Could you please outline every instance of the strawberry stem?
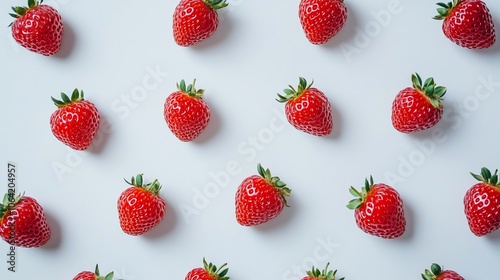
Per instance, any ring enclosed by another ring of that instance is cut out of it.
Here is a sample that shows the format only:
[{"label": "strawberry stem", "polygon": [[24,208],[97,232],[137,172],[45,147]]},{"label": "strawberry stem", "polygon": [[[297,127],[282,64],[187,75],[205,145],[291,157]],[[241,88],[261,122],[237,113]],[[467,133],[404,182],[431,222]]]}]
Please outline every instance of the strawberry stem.
[{"label": "strawberry stem", "polygon": [[303,92],[310,88],[314,82],[314,80],[309,84],[307,84],[307,82],[305,78],[301,77],[299,77],[299,86],[298,84],[297,90],[290,85],[288,86],[290,87],[283,90],[284,94],[285,95],[278,93],[278,98],[275,99],[279,102],[283,103],[296,98],[300,96]]},{"label": "strawberry stem", "polygon": [[156,178],[152,183],[144,184],[143,179],[143,174],[139,174],[135,177],[132,176],[131,181],[127,181],[125,178],[124,180],[126,183],[132,186],[143,189],[155,195],[158,195],[162,187],[158,180]]},{"label": "strawberry stem", "polygon": [[426,96],[430,103],[435,107],[441,109],[443,108],[441,101],[446,92],[446,88],[442,86],[436,86],[434,79],[432,77],[425,80],[425,81],[422,85],[422,80],[418,73],[414,73],[411,78],[414,89]]},{"label": "strawberry stem", "polygon": [[491,174],[490,170],[485,167],[481,168],[481,173],[480,175],[470,172],[470,173],[475,179],[491,186],[500,188],[500,184],[498,176],[498,170],[499,169],[495,170],[494,174]]},{"label": "strawberry stem", "polygon": [[75,89],[72,93],[71,98],[66,95],[65,93],[61,92],[61,100],[56,99],[52,96],[51,98],[54,103],[58,108],[62,108],[67,106],[84,100],[84,91],[79,91],[76,87]]},{"label": "strawberry stem", "polygon": [[283,199],[284,201],[285,206],[289,207],[288,203],[287,202],[286,197],[291,195],[291,189],[288,188],[284,182],[280,180],[280,178],[276,176],[272,176],[270,171],[269,169],[265,169],[261,166],[260,162],[257,167],[257,168],[259,175],[275,188],[276,188]]},{"label": "strawberry stem", "polygon": [[177,84],[177,89],[183,93],[191,97],[201,99],[204,93],[204,89],[195,90],[197,89],[195,87],[196,79],[194,79],[193,83],[188,85],[187,86],[184,80],[179,81],[181,82]]},{"label": "strawberry stem", "polygon": [[363,204],[366,199],[366,198],[373,187],[374,183],[373,178],[371,175],[369,181],[365,177],[365,183],[364,187],[361,188],[361,193],[352,186],[349,189],[349,191],[355,198],[350,201],[349,202],[346,206],[349,209],[353,210],[359,208]]},{"label": "strawberry stem", "polygon": [[207,263],[205,258],[203,258],[203,262],[205,271],[215,280],[229,280],[230,278],[226,276],[228,272],[229,268],[223,268],[228,264],[226,263],[225,263],[218,268],[214,265],[211,263]]}]

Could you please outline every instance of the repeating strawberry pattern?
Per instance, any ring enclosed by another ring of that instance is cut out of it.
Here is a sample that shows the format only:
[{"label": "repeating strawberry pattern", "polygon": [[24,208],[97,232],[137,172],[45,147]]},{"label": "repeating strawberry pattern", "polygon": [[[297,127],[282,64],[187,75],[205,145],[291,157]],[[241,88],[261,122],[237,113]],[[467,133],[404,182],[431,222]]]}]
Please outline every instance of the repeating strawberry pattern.
[{"label": "repeating strawberry pattern", "polygon": [[[350,192],[356,197],[347,206],[354,211],[356,225],[366,233],[386,239],[396,239],[404,234],[407,226],[402,196],[393,188],[383,183],[375,184],[372,178],[365,180],[365,186],[359,191],[351,186]],[[495,44],[496,38],[493,17],[485,2],[478,0],[454,0],[449,3],[438,3],[436,20],[443,20],[442,29],[444,36],[457,45],[469,49],[489,49]],[[276,219],[287,204],[286,198],[291,195],[291,190],[281,180],[259,164],[257,169],[260,176],[250,174],[235,191],[236,222],[245,226],[258,226]],[[410,133],[431,129],[441,120],[446,109],[442,103],[447,88],[436,85],[433,78],[423,80],[416,72],[412,77],[412,87],[405,88],[396,95],[392,105],[392,124],[399,132]],[[37,0],[29,0],[27,7],[15,6],[11,15],[15,20],[10,26],[14,40],[27,50],[46,56],[55,55],[60,50],[64,29],[61,15],[56,9]],[[61,94],[61,100],[51,98],[58,108],[49,119],[52,132],[57,139],[74,150],[86,150],[92,143],[100,126],[100,115],[95,105],[82,97],[83,93],[76,88],[72,95]],[[277,101],[285,103],[285,114],[289,123],[298,130],[317,136],[327,136],[331,134],[335,120],[329,99],[325,93],[300,76],[298,88],[290,86],[278,95]],[[27,248],[44,246],[51,238],[51,230],[41,206],[34,198],[24,195],[17,196],[12,203],[7,194],[0,206],[0,235],[9,244]],[[119,224],[124,233],[131,235],[142,235],[161,224],[166,212],[166,203],[159,194],[161,187],[157,180],[148,184],[143,183],[142,173],[126,182],[132,186],[125,190],[118,199]],[[168,96],[164,104],[164,119],[172,133],[181,141],[188,142],[198,137],[207,127],[210,117],[210,109],[202,98],[203,90],[195,90],[195,82],[187,86],[183,79],[177,86],[178,91]],[[173,40],[178,46],[191,47],[212,36],[219,28],[219,11],[231,3],[225,0],[180,0],[173,12],[172,21]],[[480,174],[471,173],[479,182],[467,191],[463,200],[464,212],[471,231],[476,236],[488,235],[500,228],[500,190],[497,170],[492,172],[483,166]],[[301,0],[298,9],[298,16],[304,33],[309,42],[315,46],[325,44],[342,30],[349,16],[349,2],[341,0]],[[185,279],[229,280],[227,263],[217,267],[203,259],[203,267],[190,270]],[[456,272],[434,264],[421,275],[424,280],[465,279]],[[328,270],[328,262],[324,270],[314,268],[304,272],[304,279],[349,279],[348,272],[341,271],[346,277],[338,278],[337,271]],[[113,280],[113,272],[101,277],[97,265],[94,272],[84,271],[77,274],[73,279]],[[16,229],[16,239],[12,239],[8,222],[12,219],[22,226]]]}]

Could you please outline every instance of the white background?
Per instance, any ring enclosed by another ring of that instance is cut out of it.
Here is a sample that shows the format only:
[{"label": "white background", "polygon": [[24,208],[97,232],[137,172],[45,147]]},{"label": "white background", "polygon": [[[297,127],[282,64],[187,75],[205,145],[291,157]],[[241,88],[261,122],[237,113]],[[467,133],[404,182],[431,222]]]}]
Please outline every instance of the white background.
[{"label": "white background", "polygon": [[[53,235],[46,247],[18,250],[16,273],[7,272],[7,263],[0,261],[0,279],[72,279],[79,271],[92,270],[98,262],[103,273],[114,270],[121,279],[183,279],[190,269],[201,266],[203,256],[217,265],[227,262],[231,279],[299,279],[312,264],[323,267],[328,260],[345,279],[420,279],[420,274],[435,261],[469,279],[499,279],[500,231],[479,239],[470,232],[463,211],[463,195],[476,182],[468,172],[479,172],[481,167],[498,168],[498,134],[500,78],[500,43],[482,52],[458,47],[443,36],[440,22],[434,20],[436,1],[384,0],[346,1],[349,17],[341,32],[324,46],[314,46],[305,39],[297,14],[299,1],[229,1],[230,6],[220,12],[221,22],[216,34],[193,48],[177,47],[172,38],[172,14],[178,1],[87,1],[55,0],[45,2],[57,8],[63,17],[65,32],[61,52],[49,58],[24,50],[12,40],[9,28],[0,28],[2,104],[1,117],[1,182],[6,182],[6,161],[15,161],[19,167],[17,191],[36,198],[46,211]],[[350,199],[349,186],[360,188],[367,176],[396,187],[405,202],[407,232],[397,240],[385,240],[364,234],[356,225],[351,211],[344,207]],[[410,77],[413,72],[434,77],[437,84],[449,88],[444,101],[446,115],[438,125],[427,131],[408,136],[393,129],[390,118],[392,101],[399,90],[411,85]],[[234,220],[234,193],[242,179],[255,173],[259,162],[288,184],[293,191],[288,207],[272,222],[253,228],[242,227]],[[57,141],[50,131],[49,117],[56,108],[49,98],[63,91],[69,93],[76,87],[84,90],[86,97],[98,107],[104,123],[90,151],[74,152]],[[119,228],[116,201],[127,185],[122,180],[142,172],[148,181],[158,178],[163,186],[161,194],[169,205],[165,219],[157,228],[141,237],[127,236]],[[283,106],[273,99],[289,84],[296,86],[301,75],[325,93],[332,103],[335,126],[331,137],[321,138],[302,133],[283,121]],[[182,143],[169,132],[162,115],[164,101],[179,80],[197,78],[197,87],[206,89],[205,99],[213,111],[208,129],[194,142]],[[25,5],[24,1],[2,1],[0,23],[5,27],[12,21],[7,14],[11,5]],[[500,29],[500,2],[487,1],[496,25]],[[7,243],[0,243],[1,260],[6,259]],[[232,174],[227,173],[226,165],[237,165]]]}]

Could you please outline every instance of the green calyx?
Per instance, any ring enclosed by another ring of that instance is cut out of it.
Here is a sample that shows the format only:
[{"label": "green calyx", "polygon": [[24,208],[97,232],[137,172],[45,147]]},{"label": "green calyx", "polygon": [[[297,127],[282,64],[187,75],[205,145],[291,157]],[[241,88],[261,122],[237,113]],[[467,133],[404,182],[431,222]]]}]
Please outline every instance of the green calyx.
[{"label": "green calyx", "polygon": [[495,170],[494,174],[491,173],[489,169],[488,169],[484,167],[480,169],[482,170],[480,175],[472,173],[473,172],[469,173],[477,180],[494,187],[500,188],[500,183],[498,179],[498,170]]},{"label": "green calyx", "polygon": [[156,178],[153,182],[146,184],[143,183],[143,174],[139,174],[135,177],[132,177],[130,181],[130,182],[125,179],[124,179],[126,183],[132,186],[143,189],[155,195],[158,195],[161,188],[162,187]]},{"label": "green calyx", "polygon": [[6,193],[4,196],[2,201],[0,205],[0,220],[4,218],[5,216],[9,214],[10,211],[14,209],[15,205],[19,204],[18,203],[24,195],[24,193],[16,196],[15,195],[14,193]]},{"label": "green calyx", "polygon": [[228,6],[228,2],[227,4],[226,0],[203,0],[203,2],[209,6],[214,10],[217,10],[225,7]]},{"label": "green calyx", "polygon": [[[16,19],[21,17],[27,13],[30,10],[35,8],[41,4],[42,4],[43,0],[40,1],[36,0],[28,0],[28,6],[13,6],[12,9],[15,12],[13,13],[9,13],[9,15]],[[14,23],[12,23],[8,26],[10,26]]]},{"label": "green calyx", "polygon": [[194,79],[193,83],[188,85],[187,86],[184,80],[179,81],[181,82],[177,84],[177,89],[183,93],[191,97],[195,98],[199,98],[201,99],[204,93],[204,89],[198,89],[198,91],[195,87],[196,79]]},{"label": "green calyx", "polygon": [[372,175],[371,177],[370,175],[370,179],[371,180],[365,179],[365,183],[364,187],[361,188],[361,192],[360,192],[353,187],[351,186],[349,190],[349,192],[357,198],[352,199],[346,206],[349,209],[354,210],[358,208],[363,204],[371,190],[372,190],[374,184]]},{"label": "green calyx", "polygon": [[228,280],[231,278],[227,276],[226,276],[228,272],[229,268],[223,268],[228,264],[226,263],[225,263],[221,266],[218,268],[214,265],[211,263],[207,263],[205,259],[206,258],[203,258],[203,262],[205,271],[215,280]]},{"label": "green calyx", "polygon": [[288,101],[296,98],[300,96],[303,92],[311,87],[314,82],[313,80],[310,84],[307,84],[307,82],[305,78],[301,77],[299,77],[299,84],[296,90],[293,86],[289,85],[289,88],[287,88],[283,90],[284,94],[283,94],[278,93],[278,98],[275,99],[280,103],[284,103]]},{"label": "green calyx", "polygon": [[428,269],[425,270],[424,274],[421,274],[422,278],[425,280],[436,280],[442,273],[442,267],[439,265],[435,263],[433,263],[430,270]]},{"label": "green calyx", "polygon": [[270,171],[269,169],[265,169],[261,166],[260,162],[257,167],[257,168],[259,175],[275,188],[276,188],[283,199],[286,206],[289,207],[288,203],[287,202],[286,197],[291,195],[291,189],[287,188],[285,183],[281,181],[279,177],[275,176],[272,176]]},{"label": "green calyx", "polygon": [[422,85],[422,80],[418,73],[414,73],[416,74],[412,74],[412,82],[414,89],[415,89],[426,96],[432,105],[436,108],[442,109],[444,107],[441,103],[442,98],[446,92],[446,88],[442,86],[436,86],[435,82],[433,78],[427,78]]},{"label": "green calyx", "polygon": [[61,100],[58,100],[52,97],[51,98],[54,103],[58,108],[62,108],[74,103],[76,103],[84,100],[84,92],[79,90],[75,88],[75,89],[72,93],[71,97],[67,97],[69,96],[62,92],[61,93]]},{"label": "green calyx", "polygon": [[438,4],[439,8],[437,8],[438,15],[437,15],[432,18],[438,20],[442,20],[444,19],[450,14],[452,10],[462,2],[462,0],[453,0],[453,2],[444,3],[442,2],[437,3],[437,6]]},{"label": "green calyx", "polygon": [[107,275],[103,277],[104,276],[100,276],[100,274],[99,270],[98,265],[96,265],[95,272],[96,280],[113,280],[114,274],[114,272],[111,272],[107,274]]},{"label": "green calyx", "polygon": [[[306,272],[308,276],[310,276],[318,280],[335,280],[335,277],[337,270],[331,271],[333,270],[328,270],[328,267],[330,263],[327,263],[325,269],[324,269],[321,271],[313,266],[311,270]],[[344,276],[343,278],[338,279],[340,280],[344,280]]]}]

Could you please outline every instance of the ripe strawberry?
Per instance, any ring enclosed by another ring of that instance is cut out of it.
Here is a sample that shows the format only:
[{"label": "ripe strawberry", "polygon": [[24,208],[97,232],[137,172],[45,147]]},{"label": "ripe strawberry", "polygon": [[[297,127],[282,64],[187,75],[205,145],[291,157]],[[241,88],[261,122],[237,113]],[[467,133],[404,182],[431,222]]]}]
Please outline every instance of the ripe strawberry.
[{"label": "ripe strawberry", "polygon": [[454,0],[448,4],[442,3],[436,3],[441,7],[437,9],[438,15],[433,19],[443,20],[442,29],[445,36],[450,40],[459,46],[471,49],[478,49],[487,48],[491,46],[495,43],[496,39],[494,24],[489,10],[484,2],[479,0]]},{"label": "ripe strawberry", "polygon": [[328,99],[324,93],[316,88],[311,87],[313,83],[312,81],[308,86],[306,80],[300,76],[299,80],[299,84],[296,91],[290,84],[288,89],[284,89],[284,95],[278,94],[277,102],[286,103],[285,108],[286,116],[290,124],[292,124],[298,130],[317,136],[327,136],[332,132],[333,126],[333,121],[331,109],[331,106]]},{"label": "ripe strawberry", "polygon": [[265,170],[259,163],[257,169],[260,176],[253,175],[245,179],[240,185],[237,190],[235,197],[236,218],[239,224],[246,226],[252,226],[264,223],[278,216],[287,204],[286,197],[291,195],[291,190],[287,188],[285,183],[281,181],[279,177],[272,177],[269,169]]},{"label": "ripe strawberry", "polygon": [[227,280],[231,279],[227,276],[228,268],[222,269],[227,265],[226,263],[222,265],[222,266],[218,268],[214,265],[211,263],[207,263],[204,257],[203,261],[204,267],[202,268],[196,268],[192,270],[186,275],[185,280]]},{"label": "ripe strawberry", "polygon": [[114,276],[114,272],[111,272],[104,277],[102,276],[100,276],[98,265],[96,265],[95,272],[85,271],[81,272],[74,277],[73,280],[112,280]]},{"label": "ripe strawberry", "polygon": [[160,184],[157,179],[151,183],[143,185],[143,181],[142,174],[139,174],[129,182],[125,180],[131,187],[127,188],[120,196],[118,200],[118,208],[120,224],[121,227],[124,232],[130,235],[141,235],[158,225],[164,217],[166,210],[166,204],[162,197],[159,196],[159,192],[161,188]]},{"label": "ripe strawberry", "polygon": [[50,124],[52,132],[57,139],[75,150],[84,150],[88,148],[92,142],[98,130],[100,122],[100,117],[97,109],[94,104],[84,99],[84,92],[77,89],[75,89],[72,94],[71,99],[65,94],[61,93],[62,102],[52,97],[52,100],[58,108],[50,117]]},{"label": "ripe strawberry", "polygon": [[299,7],[299,16],[301,24],[307,38],[311,43],[319,45],[325,43],[339,32],[344,25],[347,19],[347,8],[343,2],[343,0],[301,0]]},{"label": "ripe strawberry", "polygon": [[395,129],[401,132],[410,133],[424,130],[434,126],[440,121],[443,113],[443,106],[441,101],[446,92],[446,88],[442,86],[436,86],[433,78],[426,79],[422,87],[422,80],[416,72],[412,77],[413,88],[408,87],[399,92],[394,99],[392,106],[392,123]]},{"label": "ripe strawberry", "polygon": [[[321,271],[313,266],[311,270],[312,271],[307,271],[307,276],[302,278],[301,280],[333,280],[337,279],[335,277],[337,270],[333,271],[332,270],[328,270],[329,263],[327,263],[325,269]],[[344,280],[344,277],[343,277],[338,280]]]},{"label": "ripe strawberry", "polygon": [[471,187],[466,193],[464,198],[465,214],[471,231],[477,236],[484,236],[500,228],[500,183],[498,179],[497,170],[492,174],[488,169],[483,167],[481,170],[481,175],[471,173],[474,178],[480,181],[480,182]]},{"label": "ripe strawberry", "polygon": [[382,183],[374,184],[371,176],[369,182],[365,178],[365,185],[362,189],[361,193],[351,186],[350,191],[356,198],[350,201],[346,208],[354,210],[356,223],[360,229],[369,234],[383,238],[390,239],[396,238],[400,236],[405,232],[406,222],[403,206],[403,202],[399,194],[394,188]]},{"label": "ripe strawberry", "polygon": [[450,270],[443,270],[441,266],[435,263],[434,262],[431,266],[431,270],[425,269],[425,274],[421,274],[422,278],[425,280],[464,280],[464,278],[454,271]]},{"label": "ripe strawberry", "polygon": [[9,14],[16,19],[8,26],[12,26],[12,35],[16,42],[25,48],[31,51],[47,56],[53,55],[59,51],[61,44],[63,32],[63,25],[61,17],[57,10],[50,6],[40,4],[44,1],[32,0],[28,0],[28,7],[12,7],[13,13]]},{"label": "ripe strawberry", "polygon": [[191,84],[186,87],[184,80],[181,80],[180,84],[177,84],[177,91],[169,95],[166,100],[164,106],[164,118],[169,128],[176,137],[182,141],[186,142],[191,141],[200,135],[207,126],[210,119],[210,109],[206,103],[202,98],[204,91],[203,89],[195,90],[195,79],[192,85]]},{"label": "ripe strawberry", "polygon": [[215,32],[218,27],[219,22],[217,10],[225,7],[229,4],[224,0],[181,0],[174,11],[173,20],[173,29],[174,39],[177,44],[181,46],[192,46],[209,37]]},{"label": "ripe strawberry", "polygon": [[22,195],[15,197],[14,193],[7,193],[3,199],[3,204],[0,204],[0,237],[12,246],[30,248],[35,247],[39,247],[47,243],[51,236],[51,232],[42,208],[34,198]]}]

